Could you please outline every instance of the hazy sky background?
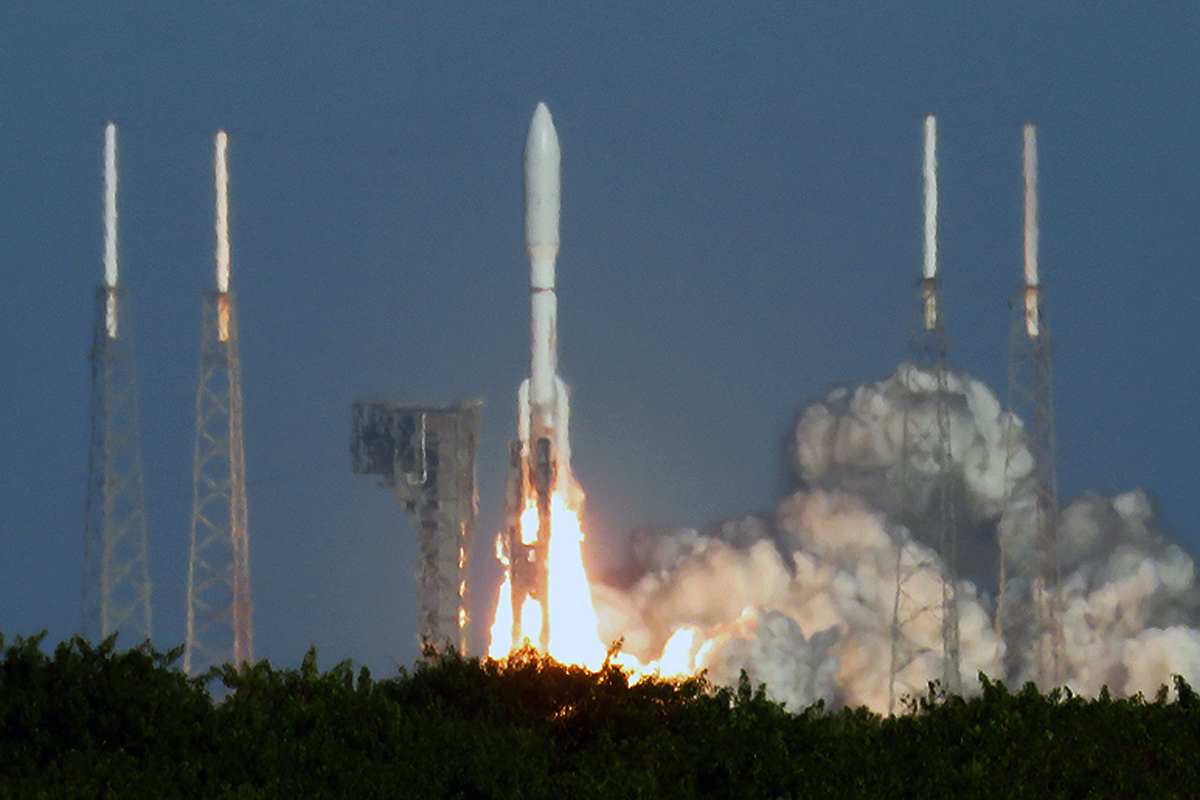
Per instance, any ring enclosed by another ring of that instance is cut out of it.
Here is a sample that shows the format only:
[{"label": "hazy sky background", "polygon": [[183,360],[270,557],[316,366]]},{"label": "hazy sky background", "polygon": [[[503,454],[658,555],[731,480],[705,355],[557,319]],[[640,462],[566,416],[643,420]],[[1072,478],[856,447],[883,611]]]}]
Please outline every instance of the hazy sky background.
[{"label": "hazy sky background", "polygon": [[549,103],[563,150],[562,246],[558,279],[560,368],[572,389],[572,459],[587,496],[593,568],[618,567],[625,533],[639,525],[696,526],[771,508],[789,482],[780,449],[797,412],[833,385],[883,379],[907,353],[921,263],[921,115],[939,115],[940,245],[953,363],[1006,395],[1010,297],[1021,276],[1021,123],[1039,122],[1042,266],[1055,349],[1058,461],[1062,498],[1147,487],[1167,529],[1194,551],[1200,543],[1197,483],[1200,289],[1200,8],[1191,3],[514,3],[9,2],[0,9],[0,381],[0,632],[65,637],[78,630],[88,449],[92,294],[102,278],[102,147],[105,122],[119,124],[121,273],[134,301],[157,645],[182,644],[201,292],[213,286],[212,135],[219,126],[230,133],[233,284],[239,304],[257,656],[292,665],[315,642],[325,664],[348,656],[386,671],[415,659],[414,533],[387,491],[349,473],[349,419],[353,399],[399,392],[436,402],[483,394],[476,621],[489,618],[499,572],[492,558],[517,386],[528,371],[528,269],[523,250],[523,143],[536,101]]}]

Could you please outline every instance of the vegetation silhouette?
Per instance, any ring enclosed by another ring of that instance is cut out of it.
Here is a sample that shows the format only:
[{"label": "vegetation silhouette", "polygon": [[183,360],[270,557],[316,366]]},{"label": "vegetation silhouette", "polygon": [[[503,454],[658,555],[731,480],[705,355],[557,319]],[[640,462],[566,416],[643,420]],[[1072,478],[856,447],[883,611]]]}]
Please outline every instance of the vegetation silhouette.
[{"label": "vegetation silhouette", "polygon": [[989,797],[1192,797],[1200,783],[1200,696],[1179,676],[1154,697],[1084,699],[1063,689],[1042,693],[1030,684],[1015,691],[984,677],[980,696],[960,698],[933,684],[900,715],[886,718],[863,709],[786,709],[743,675],[737,688],[715,687],[702,675],[682,679],[636,678],[610,660],[598,672],[563,664],[525,648],[505,660],[473,658],[428,647],[414,668],[382,680],[346,661],[322,672],[311,648],[298,669],[277,669],[265,661],[240,669],[223,666],[195,679],[177,668],[181,647],[162,654],[148,644],[119,651],[112,637],[95,646],[78,636],[43,653],[45,634],[0,641],[0,797],[231,797],[568,798]]}]

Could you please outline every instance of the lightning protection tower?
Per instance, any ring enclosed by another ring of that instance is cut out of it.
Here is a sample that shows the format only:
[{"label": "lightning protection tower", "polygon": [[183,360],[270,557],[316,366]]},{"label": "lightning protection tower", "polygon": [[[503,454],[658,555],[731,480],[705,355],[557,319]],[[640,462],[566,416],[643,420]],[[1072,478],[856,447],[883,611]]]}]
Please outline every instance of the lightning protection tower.
[{"label": "lightning protection tower", "polygon": [[393,402],[356,402],[353,407],[352,472],[379,475],[383,485],[392,487],[395,503],[410,512],[419,543],[418,590],[418,636],[423,644],[441,647],[449,643],[465,654],[469,651],[470,631],[468,605],[469,550],[475,534],[477,513],[476,458],[482,400],[475,398],[446,407],[432,407]]},{"label": "lightning protection tower", "polygon": [[248,546],[246,482],[243,437],[242,401],[235,294],[229,289],[229,270],[227,135],[221,130],[216,135],[216,291],[203,294],[194,468],[194,487],[190,542],[184,671],[194,675],[213,665],[227,663],[239,666],[253,662],[253,635]]},{"label": "lightning protection tower", "polygon": [[[899,532],[891,636],[889,680],[889,710],[893,710],[900,697],[924,689],[930,659],[940,661],[942,686],[950,692],[961,693],[959,622],[957,595],[957,526],[953,501],[954,483],[947,334],[941,306],[941,283],[937,270],[936,120],[931,114],[924,120],[924,258],[919,331],[914,343],[914,365],[901,373],[909,398],[904,407],[900,466],[898,481],[905,498],[904,507],[915,509]],[[923,556],[910,531],[917,525],[925,527],[923,538],[936,544],[938,561]],[[915,397],[927,397],[928,401],[914,401]]]},{"label": "lightning protection tower", "polygon": [[[1059,569],[1057,560],[1059,508],[1056,472],[1051,333],[1044,314],[1038,263],[1037,143],[1035,126],[1029,122],[1023,127],[1024,205],[1024,282],[1014,303],[1012,345],[1009,375],[1009,407],[1018,417],[1032,421],[1023,438],[1032,459],[1032,469],[1007,481],[1009,493],[1005,511],[1011,527],[1000,535],[1000,601],[996,623],[1010,645],[1009,672],[1018,674],[1025,668],[1044,689],[1062,684],[1064,677],[1063,635],[1058,607]],[[1032,653],[1032,664],[1022,665],[1014,660],[1022,653]],[[1014,440],[1008,447],[1010,463],[1018,448]]]},{"label": "lightning protection tower", "polygon": [[147,560],[147,534],[134,357],[127,314],[128,294],[119,283],[117,249],[117,183],[116,126],[111,122],[106,126],[104,218],[105,226],[104,283],[97,288],[91,359],[92,371],[91,432],[85,540],[86,563],[83,593],[83,634],[91,639],[104,638],[117,632],[128,634],[127,642],[140,642],[151,637],[151,589]]}]

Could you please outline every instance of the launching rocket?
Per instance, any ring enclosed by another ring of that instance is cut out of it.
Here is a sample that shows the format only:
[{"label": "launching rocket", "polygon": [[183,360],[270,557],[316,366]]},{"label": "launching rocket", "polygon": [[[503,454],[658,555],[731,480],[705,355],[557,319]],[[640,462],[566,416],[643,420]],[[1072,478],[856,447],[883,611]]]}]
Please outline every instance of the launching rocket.
[{"label": "launching rocket", "polygon": [[557,363],[555,270],[559,246],[560,191],[560,153],[557,135],[548,107],[539,102],[530,124],[525,151],[525,242],[530,265],[530,372],[518,391],[518,437],[510,444],[510,467],[505,504],[505,527],[497,537],[497,557],[508,570],[500,586],[496,615],[490,631],[489,656],[500,658],[529,643],[558,661],[599,669],[607,654],[596,632],[596,616],[583,560],[584,535],[581,517],[583,494],[571,471],[568,429],[569,403],[567,387],[559,376]]},{"label": "launching rocket", "polygon": [[549,110],[544,103],[539,103],[532,118],[525,150],[525,185],[526,203],[525,226],[527,254],[530,262],[531,332],[530,376],[523,383],[519,392],[519,438],[528,459],[534,456],[537,447],[550,447],[550,465],[569,475],[568,404],[567,389],[557,373],[557,364],[555,271],[559,244],[560,190],[560,152],[557,136]]},{"label": "launching rocket", "polygon": [[522,641],[522,610],[530,597],[542,608],[537,647],[545,652],[549,639],[547,560],[551,530],[551,497],[557,490],[565,491],[571,478],[568,430],[569,403],[567,388],[559,376],[557,363],[555,270],[559,244],[560,190],[560,148],[550,112],[544,103],[538,103],[530,125],[525,152],[525,241],[530,264],[531,332],[530,372],[518,391],[518,438],[510,448],[511,469],[508,487],[505,545],[512,572],[514,643]]}]

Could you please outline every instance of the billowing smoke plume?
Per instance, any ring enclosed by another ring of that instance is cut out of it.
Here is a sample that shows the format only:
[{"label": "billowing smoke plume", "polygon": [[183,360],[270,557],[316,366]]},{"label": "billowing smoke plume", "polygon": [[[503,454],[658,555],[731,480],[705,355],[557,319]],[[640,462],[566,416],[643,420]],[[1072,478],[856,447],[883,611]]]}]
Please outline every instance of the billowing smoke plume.
[{"label": "billowing smoke plume", "polygon": [[[906,364],[884,382],[834,390],[800,416],[790,445],[791,465],[803,487],[781,501],[773,517],[750,516],[701,533],[695,530],[641,532],[632,541],[633,571],[639,576],[624,588],[595,587],[604,640],[624,638],[624,650],[644,662],[683,655],[689,668],[706,669],[716,683],[734,684],[742,670],[794,709],[822,700],[888,711],[897,699],[943,677],[942,608],[944,566],[938,556],[938,437],[920,433],[937,430],[937,380],[930,372]],[[1065,507],[1060,525],[1058,606],[1063,628],[1061,673],[1072,690],[1093,695],[1105,684],[1116,694],[1152,693],[1175,673],[1200,684],[1200,594],[1191,557],[1156,531],[1150,502],[1140,489],[1109,500],[1089,493]],[[979,672],[1017,682],[1034,676],[1033,625],[995,624],[1001,547],[1010,571],[1032,558],[1034,509],[1029,480],[1034,465],[1020,420],[1005,412],[990,389],[968,376],[950,374],[946,424],[952,458],[944,481],[959,535],[957,596],[963,690],[975,691]]]}]

